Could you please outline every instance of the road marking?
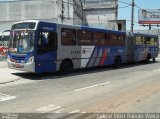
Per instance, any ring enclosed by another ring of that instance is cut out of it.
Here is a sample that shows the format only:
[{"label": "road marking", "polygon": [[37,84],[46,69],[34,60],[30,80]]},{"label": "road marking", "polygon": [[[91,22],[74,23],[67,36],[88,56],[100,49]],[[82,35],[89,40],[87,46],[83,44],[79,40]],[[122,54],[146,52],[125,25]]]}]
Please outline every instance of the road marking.
[{"label": "road marking", "polygon": [[84,114],[88,112],[82,112],[80,113],[84,113]]},{"label": "road marking", "polygon": [[36,81],[30,80],[18,80],[16,81],[3,84],[0,84],[0,87],[11,86],[23,84],[26,84],[31,83]]},{"label": "road marking", "polygon": [[63,113],[61,112],[65,109],[59,109],[59,110],[52,112],[55,113]]},{"label": "road marking", "polygon": [[16,97],[17,96],[12,96],[0,93],[0,102],[5,101],[12,100],[10,99],[15,99]]},{"label": "road marking", "polygon": [[68,113],[77,113],[81,111],[79,110],[75,110],[70,112]]},{"label": "road marking", "polygon": [[105,82],[103,83],[97,84],[90,86],[78,89],[74,90],[75,92],[80,91],[91,88],[104,85],[109,83],[111,82]]},{"label": "road marking", "polygon": [[153,70],[153,72],[160,72],[160,69],[155,69],[157,70]]},{"label": "road marking", "polygon": [[47,112],[56,110],[61,108],[61,106],[49,105],[45,107],[43,107],[36,109],[35,110],[42,113],[46,113]]}]

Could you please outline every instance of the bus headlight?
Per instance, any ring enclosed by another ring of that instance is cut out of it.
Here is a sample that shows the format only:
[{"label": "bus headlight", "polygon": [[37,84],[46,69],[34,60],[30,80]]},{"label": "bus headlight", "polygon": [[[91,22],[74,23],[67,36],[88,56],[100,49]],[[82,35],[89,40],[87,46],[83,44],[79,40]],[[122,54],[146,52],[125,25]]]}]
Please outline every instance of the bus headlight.
[{"label": "bus headlight", "polygon": [[34,56],[30,57],[27,61],[27,63],[35,62],[34,61]]}]

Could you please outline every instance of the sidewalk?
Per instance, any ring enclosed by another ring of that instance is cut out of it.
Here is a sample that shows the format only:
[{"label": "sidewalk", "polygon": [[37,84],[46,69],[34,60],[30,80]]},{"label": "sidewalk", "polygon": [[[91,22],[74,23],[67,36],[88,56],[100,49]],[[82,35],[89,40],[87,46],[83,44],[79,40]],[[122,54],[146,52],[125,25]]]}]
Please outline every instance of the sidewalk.
[{"label": "sidewalk", "polygon": [[1,61],[0,62],[0,69],[5,68],[9,67],[7,65],[7,61],[5,60]]},{"label": "sidewalk", "polygon": [[20,79],[21,78],[17,76],[12,73],[16,73],[19,71],[11,69],[10,70],[7,66],[7,63],[4,59],[4,61],[0,61],[0,84],[5,84],[6,83],[13,82]]}]

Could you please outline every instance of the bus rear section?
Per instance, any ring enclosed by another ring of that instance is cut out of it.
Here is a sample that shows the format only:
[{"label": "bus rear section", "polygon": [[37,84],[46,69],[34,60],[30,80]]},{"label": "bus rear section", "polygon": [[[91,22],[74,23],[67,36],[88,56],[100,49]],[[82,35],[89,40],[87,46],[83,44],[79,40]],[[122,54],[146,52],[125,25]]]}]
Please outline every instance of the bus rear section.
[{"label": "bus rear section", "polygon": [[126,48],[127,46],[126,55],[127,58],[126,63],[130,63],[142,61],[146,62],[146,63],[150,61],[151,58],[154,62],[156,60],[154,59],[158,56],[159,48],[159,43],[158,36],[156,35],[151,35],[136,33],[128,33],[127,35]]},{"label": "bus rear section", "polygon": [[159,45],[158,36],[154,35],[140,34],[134,34],[135,43],[134,50],[135,54],[134,52],[135,57],[134,60],[137,61],[142,61],[146,62],[146,63],[150,61],[151,58],[154,62],[155,60],[155,59],[158,55],[159,49]]}]

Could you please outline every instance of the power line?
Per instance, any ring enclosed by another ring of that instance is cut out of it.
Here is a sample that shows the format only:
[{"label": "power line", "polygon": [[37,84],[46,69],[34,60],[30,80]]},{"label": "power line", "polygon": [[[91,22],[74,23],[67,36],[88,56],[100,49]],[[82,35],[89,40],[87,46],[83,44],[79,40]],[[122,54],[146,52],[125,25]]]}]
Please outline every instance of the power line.
[{"label": "power line", "polygon": [[[147,9],[145,9],[139,6],[134,3],[134,6],[142,10],[144,10],[148,12],[149,13],[154,14],[151,12],[147,11]],[[128,6],[131,6],[133,4],[125,2],[119,0],[119,2],[124,4],[128,4]]]},{"label": "power line", "polygon": [[[135,7],[142,10],[144,10],[152,15],[155,15],[154,14],[146,9],[145,9],[137,5],[137,4],[133,3],[134,0],[132,2],[132,4],[125,2],[119,0],[119,2],[124,4],[128,4],[128,7],[132,5],[132,9]],[[132,28],[131,29],[133,28],[133,22],[139,24],[137,21],[134,21],[134,20],[128,20],[128,21],[131,21],[132,23],[131,23]],[[148,25],[151,30],[151,28],[159,30],[157,28],[153,27],[151,24]],[[124,7],[124,8],[126,8]],[[133,14],[133,13],[132,13]],[[133,16],[133,15],[132,15]]]},{"label": "power line", "polygon": [[125,4],[130,5],[132,4],[122,1],[119,0],[119,2]]},{"label": "power line", "polygon": [[121,9],[122,8],[126,8],[131,6],[132,5],[128,5],[121,7],[117,7]]}]

